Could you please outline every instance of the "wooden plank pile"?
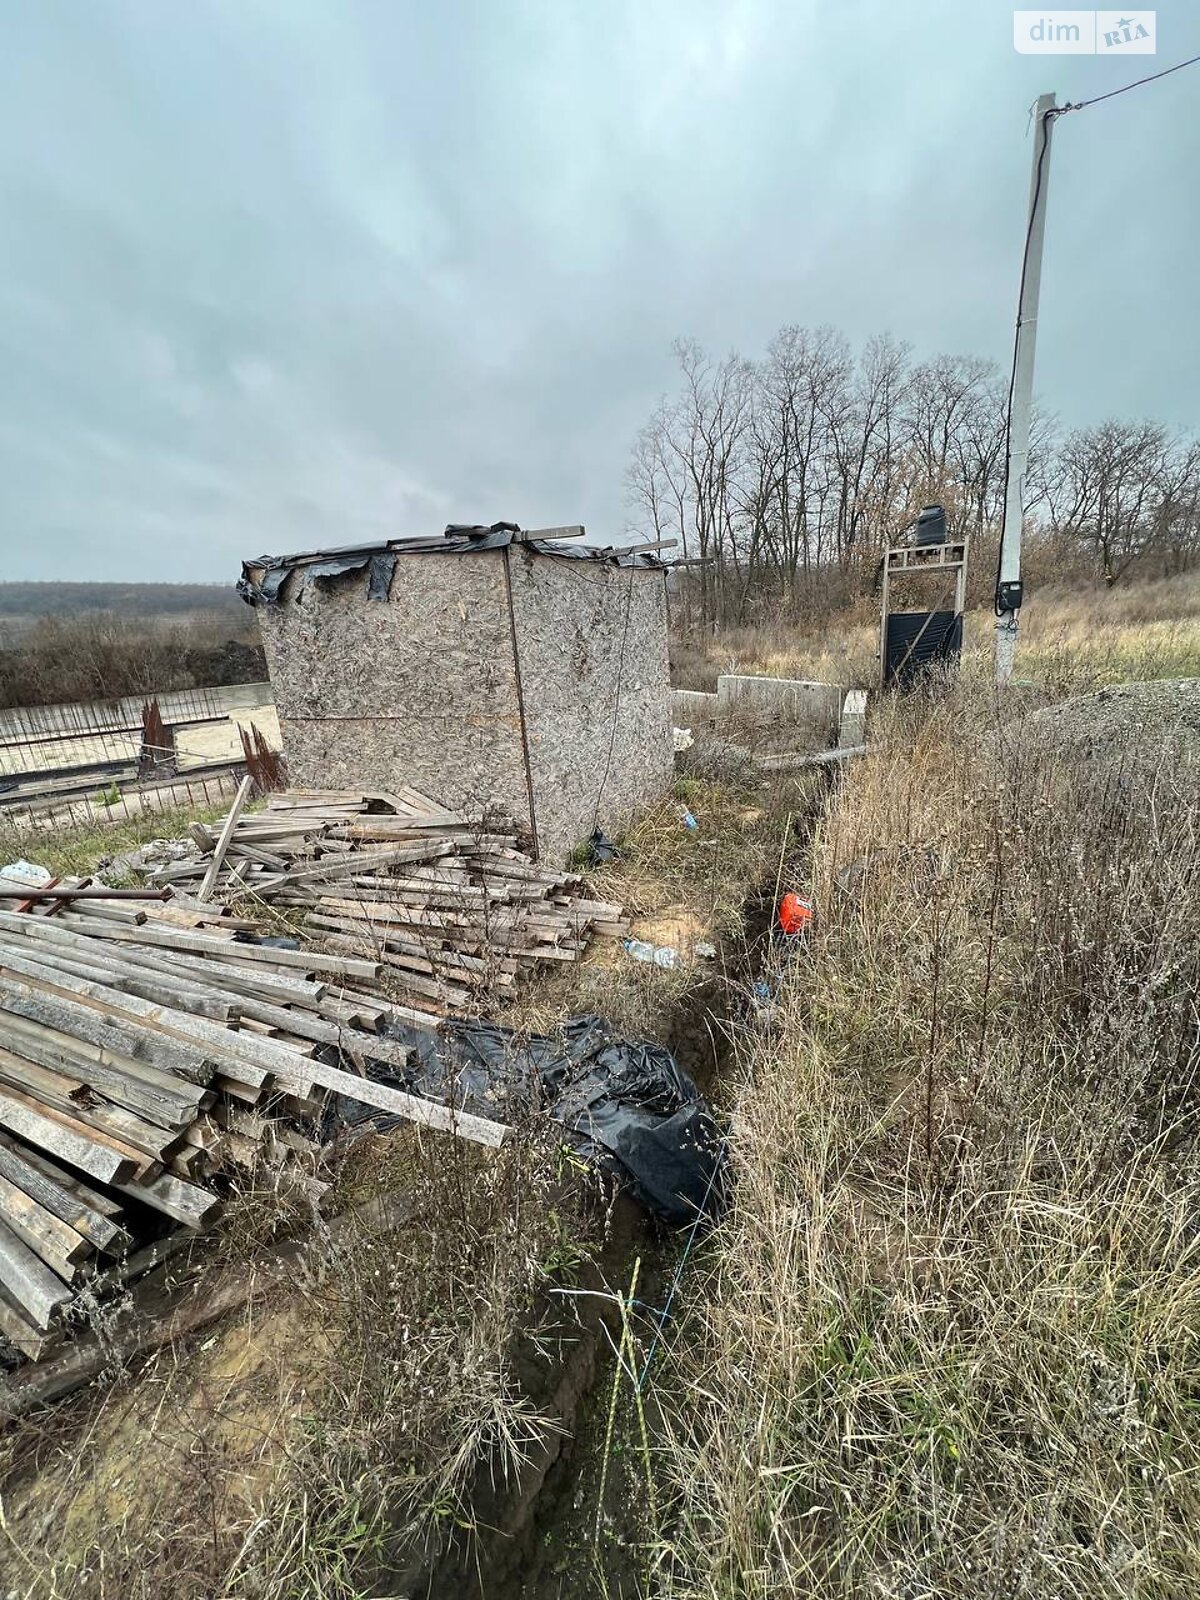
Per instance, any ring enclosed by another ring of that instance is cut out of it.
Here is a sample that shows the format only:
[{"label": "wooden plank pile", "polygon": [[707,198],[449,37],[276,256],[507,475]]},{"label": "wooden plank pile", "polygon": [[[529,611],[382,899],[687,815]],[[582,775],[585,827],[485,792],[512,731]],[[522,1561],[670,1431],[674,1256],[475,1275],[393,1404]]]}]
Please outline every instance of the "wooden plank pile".
[{"label": "wooden plank pile", "polygon": [[162,867],[152,880],[176,888],[196,886],[202,899],[253,894],[275,907],[307,911],[307,926],[320,934],[326,949],[373,960],[386,970],[386,990],[409,1009],[410,1020],[486,1012],[528,971],[545,962],[576,961],[594,935],[628,932],[620,906],[587,898],[580,877],[534,861],[518,848],[518,833],[511,819],[495,812],[455,813],[408,789],[392,794],[297,791],[270,795],[265,811],[244,815],[240,795],[219,833],[195,827],[196,858]]},{"label": "wooden plank pile", "polygon": [[[220,828],[192,827],[195,854],[152,874],[165,900],[76,897],[81,885],[53,883],[17,903],[0,901],[0,1335],[35,1360],[78,1319],[78,1312],[160,1262],[180,1230],[199,1230],[214,1221],[229,1175],[264,1164],[317,1192],[315,1126],[331,1094],[489,1145],[502,1143],[505,1127],[403,1092],[377,1077],[406,1068],[410,1051],[385,1032],[390,1021],[435,1026],[443,1016],[490,1010],[528,969],[577,959],[594,934],[626,931],[619,906],[587,898],[579,876],[537,863],[521,851],[512,820],[494,813],[453,813],[411,790],[385,795],[315,792],[272,794],[264,811],[247,812],[247,780]],[[257,902],[303,919],[319,949],[264,943],[262,921],[229,912]]]},{"label": "wooden plank pile", "polygon": [[342,1094],[382,1110],[496,1146],[507,1130],[362,1076],[369,1062],[403,1069],[409,1051],[379,1033],[392,1010],[371,988],[383,969],[378,961],[344,953],[277,948],[250,941],[254,927],[214,906],[176,899],[144,909],[130,901],[91,899],[47,901],[43,895],[37,913],[0,911],[0,1334],[34,1359],[55,1339],[80,1299],[112,1292],[159,1258],[164,1226],[205,1227],[219,1210],[220,1176],[267,1160],[312,1189],[316,1153],[312,1127],[329,1094]]}]

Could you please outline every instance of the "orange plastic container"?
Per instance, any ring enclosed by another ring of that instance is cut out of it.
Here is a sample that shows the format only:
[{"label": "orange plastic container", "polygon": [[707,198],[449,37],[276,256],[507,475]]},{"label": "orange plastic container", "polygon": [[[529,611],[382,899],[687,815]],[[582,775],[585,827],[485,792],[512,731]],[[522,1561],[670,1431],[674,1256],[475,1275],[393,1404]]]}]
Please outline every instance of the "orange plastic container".
[{"label": "orange plastic container", "polygon": [[790,937],[807,932],[813,919],[812,901],[794,892],[789,892],[783,896],[779,906],[778,919],[781,930]]}]

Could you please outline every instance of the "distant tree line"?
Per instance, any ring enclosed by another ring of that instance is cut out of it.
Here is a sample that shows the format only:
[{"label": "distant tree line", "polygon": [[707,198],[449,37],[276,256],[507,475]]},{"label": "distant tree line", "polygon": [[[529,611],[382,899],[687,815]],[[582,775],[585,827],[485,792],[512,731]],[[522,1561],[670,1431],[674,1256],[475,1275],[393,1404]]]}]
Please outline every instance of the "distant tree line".
[{"label": "distant tree line", "polygon": [[[639,528],[659,539],[676,538],[683,554],[701,558],[682,590],[691,623],[736,625],[764,609],[800,612],[819,594],[831,604],[847,601],[871,586],[882,550],[928,502],[944,504],[953,528],[972,534],[976,559],[975,598],[988,598],[1003,501],[1007,375],[995,362],[943,354],[922,361],[889,335],[875,336],[857,354],[835,329],[788,326],[776,333],[762,359],[712,358],[691,340],[675,344],[682,382],[676,395],[664,399],[636,439],[627,483]],[[1026,537],[1041,571],[1089,569],[1111,585],[1133,569],[1176,574],[1200,563],[1200,439],[1174,435],[1157,422],[1111,422],[1063,433],[1048,414],[1035,414],[1026,507]]]},{"label": "distant tree line", "polygon": [[168,618],[152,620],[87,611],[77,615],[41,617],[22,631],[19,640],[9,648],[0,648],[0,708],[156,694],[175,689],[265,680],[267,669],[252,610],[242,605],[245,619],[236,638],[222,618]]},{"label": "distant tree line", "polygon": [[160,618],[170,616],[215,615],[237,619],[243,607],[232,582],[219,584],[181,583],[129,583],[58,581],[35,582],[16,581],[0,582],[0,619],[75,615],[96,612],[133,617]]}]

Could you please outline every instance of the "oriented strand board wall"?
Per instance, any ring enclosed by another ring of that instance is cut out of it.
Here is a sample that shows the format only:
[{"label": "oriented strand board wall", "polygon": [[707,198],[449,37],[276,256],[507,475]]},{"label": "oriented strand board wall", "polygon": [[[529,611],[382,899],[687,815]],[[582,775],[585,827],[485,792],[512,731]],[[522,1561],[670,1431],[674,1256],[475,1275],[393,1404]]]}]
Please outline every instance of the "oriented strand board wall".
[{"label": "oriented strand board wall", "polygon": [[[665,587],[662,572],[534,555],[515,544],[510,550],[512,590],[541,855],[558,860],[592,831],[598,796],[600,824],[606,831],[620,829],[637,809],[669,787],[673,765]],[[603,780],[611,737],[611,767]],[[623,633],[625,637],[623,668],[620,664]]]},{"label": "oriented strand board wall", "polygon": [[281,605],[260,607],[259,614],[292,787],[389,789],[408,784],[451,806],[482,799],[505,806],[525,826],[529,813],[501,551],[456,556],[414,555],[398,557],[388,602],[368,601],[365,571],[327,582],[292,576]]}]

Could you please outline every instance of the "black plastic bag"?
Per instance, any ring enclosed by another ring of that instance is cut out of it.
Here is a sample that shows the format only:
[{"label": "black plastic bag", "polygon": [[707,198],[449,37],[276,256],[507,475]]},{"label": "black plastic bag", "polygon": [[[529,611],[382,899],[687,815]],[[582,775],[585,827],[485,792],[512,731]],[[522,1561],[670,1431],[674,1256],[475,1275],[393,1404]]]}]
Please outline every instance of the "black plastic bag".
[{"label": "black plastic bag", "polygon": [[495,1024],[451,1019],[435,1034],[393,1023],[388,1034],[413,1048],[413,1064],[400,1074],[388,1073],[388,1078],[409,1091],[493,1119],[514,1121],[540,1108],[561,1124],[569,1143],[582,1157],[629,1182],[641,1201],[657,1215],[678,1226],[693,1222],[701,1212],[713,1215],[722,1203],[726,1154],[725,1140],[707,1103],[668,1050],[652,1042],[622,1040],[597,1016],[570,1019],[556,1036],[524,1035]]}]

